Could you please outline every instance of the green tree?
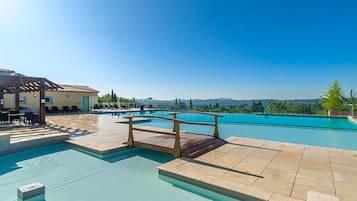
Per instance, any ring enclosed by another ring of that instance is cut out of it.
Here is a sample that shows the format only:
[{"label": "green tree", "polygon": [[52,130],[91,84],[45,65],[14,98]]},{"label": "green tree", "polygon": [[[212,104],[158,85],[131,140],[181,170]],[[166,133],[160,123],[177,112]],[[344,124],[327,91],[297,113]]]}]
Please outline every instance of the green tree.
[{"label": "green tree", "polygon": [[349,105],[351,106],[351,116],[354,116],[354,109],[357,103],[357,98],[355,94],[351,88],[349,95],[351,96],[348,98],[342,97],[345,102]]},{"label": "green tree", "polygon": [[117,102],[118,100],[116,93],[114,93],[113,96],[113,101],[111,102]]},{"label": "green tree", "polygon": [[100,103],[105,102],[111,102],[111,96],[108,92],[107,94],[103,95],[102,96],[98,98],[98,102],[102,102]]},{"label": "green tree", "polygon": [[111,93],[111,102],[114,102],[114,92],[112,88]]},{"label": "green tree", "polygon": [[353,90],[350,90],[350,94],[351,104],[352,108],[351,106],[351,116],[354,117],[354,110],[355,106],[357,103],[357,98],[355,94],[354,95]]},{"label": "green tree", "polygon": [[330,86],[329,86],[328,90],[322,97],[323,106],[330,112],[331,111],[335,111],[339,109],[337,108],[343,104],[342,88],[338,80],[335,80],[333,84]]},{"label": "green tree", "polygon": [[191,100],[190,98],[189,105],[189,106],[192,111],[193,107],[192,98]]},{"label": "green tree", "polygon": [[119,102],[122,103],[129,103],[129,99],[123,97],[119,97]]},{"label": "green tree", "polygon": [[264,112],[264,106],[263,106],[261,101],[253,101],[252,105],[251,106],[251,112],[255,113],[260,112],[258,113],[263,112]]}]

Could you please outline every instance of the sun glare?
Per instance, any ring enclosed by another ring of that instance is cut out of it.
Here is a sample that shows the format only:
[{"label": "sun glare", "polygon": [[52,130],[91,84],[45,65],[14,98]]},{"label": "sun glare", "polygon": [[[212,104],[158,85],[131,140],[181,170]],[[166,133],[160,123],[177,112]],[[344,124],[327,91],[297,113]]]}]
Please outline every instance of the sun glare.
[{"label": "sun glare", "polygon": [[20,2],[16,0],[0,0],[0,24],[3,25],[10,25],[15,22],[16,22],[18,18],[21,14],[20,8],[21,6]]}]

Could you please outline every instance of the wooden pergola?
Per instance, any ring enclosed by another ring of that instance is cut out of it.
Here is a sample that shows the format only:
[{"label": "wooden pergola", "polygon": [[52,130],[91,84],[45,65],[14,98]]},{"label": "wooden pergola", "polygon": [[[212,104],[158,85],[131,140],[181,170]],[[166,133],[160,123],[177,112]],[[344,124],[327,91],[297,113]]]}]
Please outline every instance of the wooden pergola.
[{"label": "wooden pergola", "polygon": [[12,71],[8,71],[0,74],[0,110],[4,110],[4,93],[10,93],[15,94],[15,110],[19,112],[20,106],[20,99],[19,92],[39,92],[39,99],[40,109],[39,113],[40,119],[40,123],[41,125],[45,124],[45,91],[52,91],[63,88],[61,86],[45,78],[35,77],[31,77],[18,74]]}]

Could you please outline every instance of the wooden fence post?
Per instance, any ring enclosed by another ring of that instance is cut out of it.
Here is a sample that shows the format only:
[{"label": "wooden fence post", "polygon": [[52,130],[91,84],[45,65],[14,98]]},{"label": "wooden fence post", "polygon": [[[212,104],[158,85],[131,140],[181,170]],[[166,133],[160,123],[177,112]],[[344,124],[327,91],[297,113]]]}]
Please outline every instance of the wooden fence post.
[{"label": "wooden fence post", "polygon": [[218,115],[213,116],[215,117],[215,123],[214,136],[215,138],[219,138],[218,123]]},{"label": "wooden fence post", "polygon": [[175,157],[175,158],[179,158],[181,155],[181,150],[180,135],[180,125],[178,121],[174,120],[174,124],[176,128],[175,133],[176,131],[175,140],[175,141],[173,153]]},{"label": "wooden fence post", "polygon": [[175,121],[177,117],[177,113],[173,113],[172,116],[173,114],[173,119],[175,119],[173,123],[174,123],[173,126],[173,132],[176,132],[176,121]]},{"label": "wooden fence post", "polygon": [[134,146],[133,130],[133,120],[132,122],[133,117],[128,117],[129,128],[128,139],[128,147],[130,148]]}]

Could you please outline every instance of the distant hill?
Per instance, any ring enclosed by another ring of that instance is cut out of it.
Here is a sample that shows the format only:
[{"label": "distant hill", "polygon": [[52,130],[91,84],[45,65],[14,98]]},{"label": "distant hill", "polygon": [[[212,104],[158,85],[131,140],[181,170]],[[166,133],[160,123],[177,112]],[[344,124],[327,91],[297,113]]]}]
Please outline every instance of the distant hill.
[{"label": "distant hill", "polygon": [[[243,100],[239,100],[227,98],[217,98],[213,99],[192,99],[193,106],[194,105],[207,105],[212,104],[212,105],[217,103],[222,106],[223,105],[237,105],[250,104],[254,102],[252,101],[261,101],[264,106],[268,105],[270,101],[279,100],[277,99],[259,99]],[[175,102],[175,100],[158,100],[154,99],[150,101],[150,104],[159,105],[173,105]],[[290,100],[282,100],[297,103],[305,103],[307,104],[312,103],[319,102],[322,100],[318,99],[294,99]],[[188,105],[189,103],[189,99],[181,99],[181,102],[183,102]],[[138,102],[142,102],[144,100],[142,99],[137,99]]]}]

